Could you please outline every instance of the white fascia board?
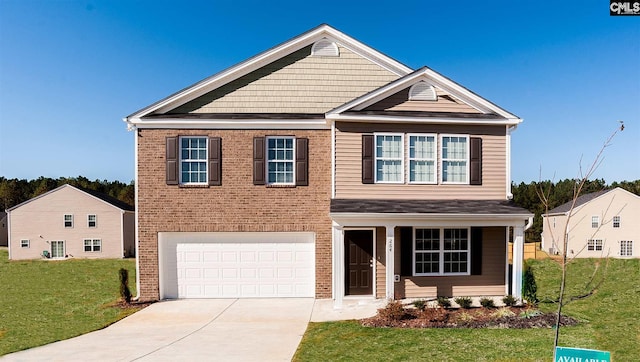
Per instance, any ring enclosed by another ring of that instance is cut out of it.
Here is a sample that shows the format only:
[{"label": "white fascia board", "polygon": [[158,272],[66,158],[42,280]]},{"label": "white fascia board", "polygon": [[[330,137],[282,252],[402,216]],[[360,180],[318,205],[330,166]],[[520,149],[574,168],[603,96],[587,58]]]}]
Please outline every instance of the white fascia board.
[{"label": "white fascia board", "polygon": [[529,218],[533,217],[533,214],[528,213],[524,214],[434,214],[409,213],[330,213],[330,216],[335,223],[342,226],[348,226],[377,225],[392,224],[396,226],[458,226],[462,225],[477,226],[523,226]]},{"label": "white fascia board", "polygon": [[522,119],[505,119],[501,118],[495,119],[480,119],[468,118],[470,119],[456,118],[426,117],[421,117],[417,116],[413,117],[373,115],[359,115],[327,114],[326,116],[329,120],[334,121],[364,122],[369,123],[409,123],[432,124],[456,124],[460,125],[464,124],[469,125],[514,125],[522,122]]},{"label": "white fascia board", "polygon": [[326,37],[336,41],[350,50],[374,62],[384,68],[400,76],[410,73],[411,69],[399,62],[377,51],[325,24],[255,56],[186,88],[129,116],[124,119],[127,121],[141,118],[148,114],[165,112],[205,94],[210,91],[230,82],[304,47],[310,45],[321,38]]},{"label": "white fascia board", "polygon": [[175,118],[176,119],[136,120],[131,120],[129,124],[138,129],[152,128],[155,129],[330,129],[331,127],[325,119],[315,119],[311,120],[307,119],[295,120],[296,119],[278,120],[250,119],[218,119],[214,120],[208,119],[203,119],[199,120]]}]

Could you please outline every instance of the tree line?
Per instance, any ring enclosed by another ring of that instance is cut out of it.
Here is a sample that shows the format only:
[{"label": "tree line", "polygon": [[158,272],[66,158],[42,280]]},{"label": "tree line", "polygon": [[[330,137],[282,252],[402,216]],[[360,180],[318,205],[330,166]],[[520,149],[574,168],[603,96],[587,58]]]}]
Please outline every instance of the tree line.
[{"label": "tree line", "polygon": [[[134,182],[127,184],[119,181],[97,180],[92,181],[82,176],[68,178],[63,177],[55,179],[44,177],[40,177],[33,180],[0,178],[0,210],[5,210],[56,188],[65,184],[100,192],[134,206]],[[545,208],[539,197],[538,193],[541,189],[549,193],[549,210],[572,200],[574,187],[576,181],[572,179],[566,179],[558,182],[546,181],[512,184],[513,201],[519,206],[524,208],[535,214],[533,227],[526,231],[526,241],[539,242],[542,231],[542,220],[541,215],[545,212]],[[607,185],[603,179],[586,181],[583,194],[619,187],[640,196],[640,180],[616,182]]]},{"label": "tree line", "polygon": [[[577,181],[573,179],[567,179],[557,182],[548,181],[533,182],[526,184],[522,182],[519,184],[512,183],[513,200],[515,204],[526,209],[535,214],[534,222],[531,228],[526,231],[525,240],[528,242],[539,242],[541,239],[541,235],[543,227],[543,221],[541,215],[546,212],[545,207],[539,196],[539,192],[542,191],[548,194],[549,202],[549,210],[571,201],[574,197],[574,188]],[[603,179],[597,179],[595,180],[587,180],[580,195],[579,196],[599,191],[612,189],[618,187],[640,196],[640,180],[616,182],[607,185]]]},{"label": "tree line", "polygon": [[56,179],[45,177],[40,177],[34,180],[18,179],[9,179],[0,176],[0,211],[3,211],[30,199],[45,193],[65,184],[67,184],[84,189],[96,191],[114,198],[133,206],[135,202],[134,182],[127,184],[119,181],[97,180],[92,181],[83,176],[73,177],[61,177]]}]

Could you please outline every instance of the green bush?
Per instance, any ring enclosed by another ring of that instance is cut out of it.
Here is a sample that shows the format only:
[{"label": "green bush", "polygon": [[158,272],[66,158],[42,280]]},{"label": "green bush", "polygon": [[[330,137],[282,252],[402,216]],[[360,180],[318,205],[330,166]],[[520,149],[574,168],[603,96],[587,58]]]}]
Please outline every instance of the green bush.
[{"label": "green bush", "polygon": [[395,301],[393,300],[388,303],[385,307],[378,310],[378,315],[382,318],[389,320],[395,321],[400,320],[405,316],[405,311],[403,305],[400,301]]},{"label": "green bush", "polygon": [[461,307],[465,309],[467,309],[471,308],[472,304],[472,299],[469,297],[459,297],[454,299],[457,304]]},{"label": "green bush", "polygon": [[533,305],[537,304],[538,300],[537,295],[537,286],[535,278],[533,271],[531,267],[527,262],[525,265],[523,276],[523,288],[522,293],[523,297],[528,303]]},{"label": "green bush", "polygon": [[483,307],[488,308],[495,308],[495,304],[493,299],[491,298],[482,298],[480,301],[480,303]]},{"label": "green bush", "polygon": [[420,300],[417,300],[412,303],[416,309],[420,310],[421,311],[425,310],[425,309],[427,306],[427,301],[423,299],[418,299]]},{"label": "green bush", "polygon": [[437,302],[440,307],[445,308],[450,308],[451,306],[451,302],[449,298],[447,297],[442,296],[438,296],[437,298]]},{"label": "green bush", "polygon": [[512,295],[508,295],[502,298],[502,302],[507,306],[514,306],[517,302],[516,297],[515,299]]}]

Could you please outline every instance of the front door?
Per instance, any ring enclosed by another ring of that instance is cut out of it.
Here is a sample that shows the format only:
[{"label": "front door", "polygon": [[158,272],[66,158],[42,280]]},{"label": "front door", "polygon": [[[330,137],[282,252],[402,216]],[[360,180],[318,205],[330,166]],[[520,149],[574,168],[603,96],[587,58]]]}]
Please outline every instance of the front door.
[{"label": "front door", "polygon": [[52,241],[50,242],[51,246],[51,257],[54,258],[64,258],[65,255],[64,250],[64,241]]},{"label": "front door", "polygon": [[373,242],[374,244],[373,230],[344,230],[345,250],[345,287],[346,285],[345,295],[373,295]]}]

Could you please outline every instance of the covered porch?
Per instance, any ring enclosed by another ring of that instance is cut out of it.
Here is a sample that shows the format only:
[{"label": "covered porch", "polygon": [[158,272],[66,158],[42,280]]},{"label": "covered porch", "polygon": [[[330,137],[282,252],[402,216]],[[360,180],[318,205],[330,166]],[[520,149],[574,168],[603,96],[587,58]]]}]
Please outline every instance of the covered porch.
[{"label": "covered porch", "polygon": [[[517,276],[522,275],[524,231],[531,224],[533,215],[507,201],[483,200],[383,200],[335,199],[331,201],[333,265],[333,296],[335,307],[340,308],[345,298],[362,298],[391,299],[472,296],[503,296],[509,294],[521,299],[522,278],[509,278],[510,273]],[[508,243],[511,238],[514,244],[513,266],[508,263]]]}]

